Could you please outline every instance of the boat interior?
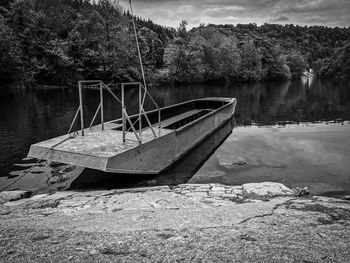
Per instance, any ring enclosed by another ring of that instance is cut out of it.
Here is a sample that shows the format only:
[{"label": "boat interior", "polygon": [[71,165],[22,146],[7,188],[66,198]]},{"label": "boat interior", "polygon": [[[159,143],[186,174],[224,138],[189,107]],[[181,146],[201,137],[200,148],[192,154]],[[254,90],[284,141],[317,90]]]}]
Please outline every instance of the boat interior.
[{"label": "boat interior", "polygon": [[[181,103],[172,106],[161,108],[161,125],[163,129],[176,130],[190,123],[192,123],[198,119],[212,112],[229,103],[228,101],[216,100],[207,99],[209,100],[202,99],[204,100],[198,100]],[[158,110],[147,111],[146,113],[151,125],[158,125]],[[135,130],[139,129],[139,122],[137,121],[140,115],[134,115],[130,116],[131,123],[134,123]],[[111,129],[116,130],[122,130],[122,118],[117,120],[110,123],[119,124],[119,125]],[[142,129],[149,127],[146,118],[142,114]],[[126,129],[129,130],[131,125],[126,121]]]}]

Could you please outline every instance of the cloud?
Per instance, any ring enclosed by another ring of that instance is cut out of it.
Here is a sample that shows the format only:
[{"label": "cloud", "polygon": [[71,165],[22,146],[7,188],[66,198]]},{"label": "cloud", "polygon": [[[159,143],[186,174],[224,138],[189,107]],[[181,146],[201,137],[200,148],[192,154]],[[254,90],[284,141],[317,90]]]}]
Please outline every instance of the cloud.
[{"label": "cloud", "polygon": [[[190,27],[197,26],[201,23],[226,24],[249,23],[253,22],[258,24],[271,23],[292,23],[296,24],[307,25],[344,26],[350,26],[350,0],[133,0],[133,7],[135,14],[143,17],[152,19],[154,22],[168,26],[177,27],[180,21],[184,19],[188,21]],[[129,4],[127,0],[121,0],[121,5],[125,7]]]},{"label": "cloud", "polygon": [[283,15],[276,17],[272,19],[271,18],[271,22],[284,22],[289,21],[289,18],[287,16]]}]

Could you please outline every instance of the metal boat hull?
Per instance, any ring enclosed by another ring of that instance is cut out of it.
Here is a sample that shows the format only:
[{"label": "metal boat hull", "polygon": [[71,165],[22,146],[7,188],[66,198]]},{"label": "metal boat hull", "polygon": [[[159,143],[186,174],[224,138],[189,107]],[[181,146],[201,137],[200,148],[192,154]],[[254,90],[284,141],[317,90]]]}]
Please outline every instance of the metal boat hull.
[{"label": "metal boat hull", "polygon": [[65,137],[63,136],[44,142],[32,145],[28,155],[30,157],[42,158],[48,150],[49,154],[44,159],[100,170],[107,172],[116,173],[157,174],[170,166],[213,133],[222,130],[231,132],[233,127],[233,115],[236,104],[236,99],[228,98],[207,98],[183,103],[164,108],[163,109],[169,112],[189,103],[219,102],[222,102],[223,105],[178,128],[171,129],[166,127],[160,129],[160,136],[153,139],[150,132],[148,137],[147,129],[145,132],[145,140],[142,144],[129,142],[127,145],[116,142],[115,134],[119,132],[115,128],[116,123],[120,123],[119,119],[105,124],[107,130],[103,131],[97,131],[97,126],[93,128],[91,132],[86,128],[86,137],[80,136],[51,149],[50,148],[58,141]]}]

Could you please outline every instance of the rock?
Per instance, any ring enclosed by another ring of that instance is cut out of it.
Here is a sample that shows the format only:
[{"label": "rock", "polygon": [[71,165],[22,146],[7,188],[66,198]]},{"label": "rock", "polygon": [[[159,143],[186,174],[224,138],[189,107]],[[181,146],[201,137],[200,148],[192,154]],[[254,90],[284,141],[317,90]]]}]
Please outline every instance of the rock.
[{"label": "rock", "polygon": [[297,188],[293,189],[295,193],[295,196],[300,197],[304,197],[309,195],[310,193],[307,187],[302,188],[296,187]]},{"label": "rock", "polygon": [[314,195],[324,195],[334,193],[338,193],[345,192],[345,189],[339,186],[327,183],[317,182],[319,183],[311,182],[306,182],[302,184],[304,187],[306,186],[311,194]]},{"label": "rock", "polygon": [[247,164],[247,161],[242,157],[236,157],[226,156],[218,155],[217,158],[220,165],[225,167],[226,168],[232,168],[232,166],[237,165],[243,165]]},{"label": "rock", "polygon": [[205,190],[209,190],[210,188],[210,186],[208,185],[196,185],[196,191]]},{"label": "rock", "polygon": [[192,193],[187,193],[186,196],[189,197],[196,197],[194,198],[198,197],[200,198],[201,197],[206,197],[208,196],[207,192],[190,192]]},{"label": "rock", "polygon": [[202,188],[198,188],[194,190],[196,191],[194,192],[207,192],[210,190],[208,189]]},{"label": "rock", "polygon": [[129,249],[127,245],[121,245],[111,244],[107,244],[109,245],[104,245],[97,247],[97,249],[101,254],[110,255],[126,255],[130,253]]},{"label": "rock", "polygon": [[32,192],[30,191],[24,191],[16,190],[14,191],[4,191],[0,193],[0,203],[4,203],[10,201],[14,201],[25,198],[29,198],[31,196]]},{"label": "rock", "polygon": [[53,176],[49,178],[48,183],[50,185],[62,183],[68,181],[70,178],[71,180],[72,175],[67,173],[58,173]]},{"label": "rock", "polygon": [[243,193],[243,188],[240,186],[231,186],[225,189],[227,190],[225,192],[229,194],[231,194],[242,195]]},{"label": "rock", "polygon": [[221,186],[214,186],[211,188],[211,192],[220,193],[225,193],[225,187]]},{"label": "rock", "polygon": [[350,195],[342,197],[343,200],[350,200]]},{"label": "rock", "polygon": [[264,182],[262,183],[252,183],[244,184],[242,185],[243,189],[243,193],[245,193],[249,195],[266,196],[284,196],[293,195],[294,193],[292,190],[282,184],[273,182]]},{"label": "rock", "polygon": [[30,204],[29,204],[25,207],[32,209],[39,209],[52,208],[56,208],[60,204],[60,200],[49,199],[47,200],[39,200]]},{"label": "rock", "polygon": [[232,191],[229,193],[239,195],[243,195],[243,189],[239,189],[235,188],[230,190]]},{"label": "rock", "polygon": [[67,166],[63,169],[59,172],[61,173],[67,173],[72,171],[77,167],[73,166],[69,165],[70,166]]},{"label": "rock", "polygon": [[221,194],[222,198],[233,200],[237,198],[238,196],[235,194],[222,194],[222,196]]},{"label": "rock", "polygon": [[59,183],[60,179],[58,176],[52,176],[54,177],[50,177],[48,180],[48,184],[51,185],[58,183]]},{"label": "rock", "polygon": [[33,237],[32,240],[35,241],[39,241],[44,240],[50,238],[50,235],[43,233],[41,234],[39,234]]},{"label": "rock", "polygon": [[263,158],[262,157],[261,163],[262,161],[262,165],[263,165],[274,168],[284,168],[285,166],[285,164],[272,160],[267,159]]},{"label": "rock", "polygon": [[0,210],[0,215],[7,215],[11,213],[11,210],[9,209],[5,210]]},{"label": "rock", "polygon": [[244,234],[240,235],[238,237],[243,240],[252,241],[257,241],[257,239],[248,235]]},{"label": "rock", "polygon": [[55,168],[60,166],[64,165],[64,164],[52,161],[48,164],[49,166],[50,167]]},{"label": "rock", "polygon": [[37,194],[39,195],[35,195],[31,196],[29,200],[32,201],[38,200],[49,196],[48,194]]}]

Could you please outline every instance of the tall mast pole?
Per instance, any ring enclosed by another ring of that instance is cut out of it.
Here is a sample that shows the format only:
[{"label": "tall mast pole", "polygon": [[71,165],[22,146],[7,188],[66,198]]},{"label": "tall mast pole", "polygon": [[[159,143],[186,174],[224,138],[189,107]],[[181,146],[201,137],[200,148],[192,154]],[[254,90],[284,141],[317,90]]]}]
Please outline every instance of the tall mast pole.
[{"label": "tall mast pole", "polygon": [[134,31],[136,42],[138,53],[139,59],[142,75],[144,86],[147,91],[147,87],[146,83],[144,70],[142,60],[139,44],[137,33],[136,26],[135,22],[134,17],[132,6],[132,4],[131,0],[129,0],[130,9],[132,20]]}]

